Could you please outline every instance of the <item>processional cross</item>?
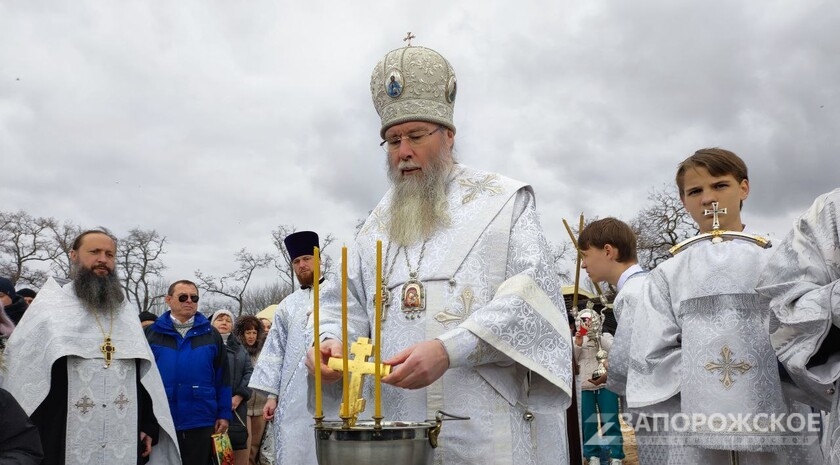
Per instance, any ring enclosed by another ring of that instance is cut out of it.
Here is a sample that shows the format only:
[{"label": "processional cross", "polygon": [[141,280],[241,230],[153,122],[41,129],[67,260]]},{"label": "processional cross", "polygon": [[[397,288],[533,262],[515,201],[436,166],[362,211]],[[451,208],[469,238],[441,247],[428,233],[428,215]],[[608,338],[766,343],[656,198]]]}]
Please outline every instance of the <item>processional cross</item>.
[{"label": "processional cross", "polygon": [[103,344],[100,345],[100,349],[105,359],[105,368],[109,367],[113,359],[113,355],[116,351],[115,346],[111,342],[111,337],[106,337]]},{"label": "processional cross", "polygon": [[[369,338],[361,337],[351,345],[351,351],[352,359],[348,358],[348,371],[351,375],[349,386],[349,394],[350,404],[348,410],[350,417],[354,419],[365,409],[365,400],[361,393],[361,386],[364,375],[370,375],[375,374],[376,364],[366,360],[373,354],[373,345],[369,343]],[[332,357],[328,362],[328,366],[334,370],[343,371],[343,359]],[[389,374],[391,369],[391,365],[381,364],[380,372],[382,376]]]},{"label": "processional cross", "polygon": [[704,368],[708,371],[713,372],[720,369],[723,376],[720,380],[726,389],[729,389],[734,383],[732,376],[735,371],[738,371],[742,375],[752,368],[750,364],[744,361],[742,361],[735,363],[732,359],[732,352],[728,345],[724,345],[721,351],[722,358],[705,364]]},{"label": "processional cross", "polygon": [[704,209],[704,215],[706,216],[713,215],[713,222],[712,229],[716,230],[720,229],[719,215],[723,215],[727,214],[727,208],[718,209],[719,202],[712,202],[712,210]]},{"label": "processional cross", "polygon": [[416,37],[409,31],[406,36],[403,40],[403,41],[407,41],[407,46],[411,47],[411,40]]}]

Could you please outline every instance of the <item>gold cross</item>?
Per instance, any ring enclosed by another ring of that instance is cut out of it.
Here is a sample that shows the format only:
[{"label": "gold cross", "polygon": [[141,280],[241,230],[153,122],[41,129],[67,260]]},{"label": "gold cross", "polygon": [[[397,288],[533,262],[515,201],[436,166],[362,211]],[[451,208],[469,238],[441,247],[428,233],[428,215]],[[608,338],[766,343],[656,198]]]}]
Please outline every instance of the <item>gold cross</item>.
[{"label": "gold cross", "polygon": [[411,47],[411,40],[414,38],[416,38],[416,36],[412,35],[413,34],[409,31],[406,36],[403,40],[403,41],[407,41],[407,46]]},{"label": "gold cross", "polygon": [[86,414],[89,410],[96,406],[89,397],[86,395],[74,404],[76,408],[81,410],[82,414]]},{"label": "gold cross", "polygon": [[100,347],[100,351],[102,352],[105,359],[105,368],[108,368],[110,366],[113,356],[116,351],[115,346],[111,342],[111,337],[106,337],[103,344]]},{"label": "gold cross", "polygon": [[121,411],[124,410],[126,404],[130,403],[130,401],[125,397],[124,393],[120,393],[120,395],[114,400],[114,404],[116,404]]},{"label": "gold cross", "polygon": [[[376,365],[372,362],[368,362],[367,358],[371,356],[373,352],[373,345],[369,343],[369,338],[360,337],[351,347],[351,354],[353,358],[348,360],[348,371],[351,375],[349,386],[349,393],[350,405],[348,409],[349,416],[354,419],[351,423],[355,423],[355,419],[365,408],[365,401],[361,393],[362,380],[365,375],[370,375],[375,374]],[[328,361],[328,366],[334,370],[343,371],[343,359],[333,357]],[[382,364],[380,370],[383,377],[390,373],[391,365]]]},{"label": "gold cross", "polygon": [[752,368],[752,366],[746,362],[742,361],[735,363],[732,359],[732,352],[728,346],[729,345],[724,345],[721,351],[722,358],[716,361],[708,362],[704,368],[708,371],[712,372],[716,370],[721,370],[723,376],[720,380],[726,389],[729,389],[734,383],[732,376],[735,371],[739,371],[742,375]]},{"label": "gold cross", "polygon": [[727,208],[718,209],[719,202],[712,202],[712,210],[704,209],[704,216],[713,215],[713,222],[712,229],[716,230],[720,229],[719,215],[723,215],[727,214]]}]

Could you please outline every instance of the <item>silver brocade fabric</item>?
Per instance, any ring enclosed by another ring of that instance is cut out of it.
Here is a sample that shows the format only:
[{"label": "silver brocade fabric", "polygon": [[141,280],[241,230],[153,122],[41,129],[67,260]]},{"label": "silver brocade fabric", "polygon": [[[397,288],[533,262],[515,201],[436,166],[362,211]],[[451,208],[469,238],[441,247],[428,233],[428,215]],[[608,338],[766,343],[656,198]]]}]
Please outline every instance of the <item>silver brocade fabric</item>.
[{"label": "silver brocade fabric", "polygon": [[[278,403],[272,428],[276,465],[317,465],[313,425],[314,409],[311,405],[309,376],[305,364],[306,354],[314,339],[313,324],[311,314],[313,306],[312,289],[298,289],[279,304],[276,310],[273,323],[250,380],[249,387],[278,395]],[[327,418],[336,417],[340,401],[340,388],[327,386],[324,391],[324,413]]]},{"label": "silver brocade fabric", "polygon": [[135,463],[137,454],[137,432],[135,423],[138,413],[135,364],[133,360],[116,359],[106,370],[101,359],[86,359],[78,357],[67,357],[68,379],[67,433],[65,445],[65,465],[106,465]]},{"label": "silver brocade fabric", "polygon": [[[29,416],[33,413],[50,391],[50,374],[53,363],[63,357],[76,357],[90,360],[102,368],[104,361],[100,348],[103,341],[103,335],[93,315],[83,307],[70,283],[63,288],[50,278],[41,289],[10,338],[6,353],[8,365],[2,387],[12,393]],[[127,363],[133,365],[139,358],[139,379],[151,398],[154,415],[160,426],[159,443],[153,447],[149,465],[180,463],[175,430],[163,384],[152,353],[138,320],[136,311],[124,304],[115,314],[111,336],[116,351],[110,368],[102,371],[118,369]],[[137,431],[137,416],[125,417],[125,426]],[[118,388],[106,390],[113,401],[119,396]],[[136,451],[137,443],[134,439],[132,449]],[[104,428],[106,423],[102,423],[98,428]]]},{"label": "silver brocade fabric", "polygon": [[628,278],[614,300],[614,314],[617,320],[617,326],[611,350],[608,354],[609,374],[607,381],[607,389],[621,396],[625,395],[631,340],[634,328],[635,313],[644,310],[639,304],[644,281],[647,276],[647,272],[640,272]]},{"label": "silver brocade fabric", "polygon": [[[770,349],[768,327],[770,312],[765,303],[755,295],[754,288],[760,272],[770,255],[769,251],[747,242],[735,240],[719,243],[703,242],[695,244],[650,272],[643,289],[642,312],[637,313],[638,323],[633,326],[645,330],[633,332],[627,386],[628,405],[632,408],[655,411],[657,406],[681,393],[681,414],[729,415],[789,413],[793,403],[788,399],[783,399],[776,361]],[[742,434],[738,431],[691,428],[685,436],[686,445],[675,452],[683,457],[672,457],[669,463],[727,463],[730,450],[737,450],[741,463],[797,463],[801,460],[821,460],[816,433],[801,432],[795,445],[789,444],[792,434],[766,434],[765,438],[784,442],[768,451],[761,433]],[[719,366],[729,363],[728,376]]]},{"label": "silver brocade fabric", "polygon": [[[425,389],[407,390],[383,385],[383,413],[386,420],[421,421],[431,419],[438,408],[453,414],[470,416],[471,420],[444,422],[434,464],[565,464],[568,460],[565,411],[570,402],[571,368],[571,347],[560,285],[536,212],[531,188],[498,175],[457,165],[447,188],[451,226],[434,234],[427,243],[419,277],[427,292],[427,308],[416,319],[405,318],[400,305],[402,284],[409,280],[406,258],[399,256],[388,283],[392,298],[383,325],[383,360],[417,343],[438,337],[450,352],[450,368],[443,377]],[[386,195],[363,226],[351,253],[349,268],[349,314],[351,339],[370,336],[374,318],[375,240],[383,240],[383,255],[387,250],[386,215],[390,194]],[[322,299],[323,331],[340,336],[340,291],[337,281],[324,287]],[[516,276],[533,286],[523,286],[523,296],[496,290]],[[406,249],[412,268],[416,267],[422,246],[419,242]],[[532,306],[528,302],[540,295],[548,305]],[[398,249],[393,245],[389,257]]]},{"label": "silver brocade fabric", "polygon": [[779,358],[809,403],[818,408],[831,409],[827,432],[826,454],[832,464],[840,464],[840,423],[838,419],[838,397],[835,390],[840,371],[840,364],[835,353],[821,363],[811,360],[824,343],[831,327],[840,325],[840,222],[840,188],[817,198],[812,205],[796,222],[792,230],[778,246],[761,275],[757,291],[768,298],[775,318],[770,321],[771,340]]}]

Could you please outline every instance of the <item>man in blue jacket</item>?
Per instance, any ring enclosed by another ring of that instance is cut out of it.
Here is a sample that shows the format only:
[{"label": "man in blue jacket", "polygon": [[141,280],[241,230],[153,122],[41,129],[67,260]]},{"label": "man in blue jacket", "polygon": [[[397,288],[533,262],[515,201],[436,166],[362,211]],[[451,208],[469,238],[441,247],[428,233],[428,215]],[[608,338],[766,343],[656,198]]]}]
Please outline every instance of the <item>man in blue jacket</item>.
[{"label": "man in blue jacket", "polygon": [[163,381],[175,425],[183,465],[206,465],[210,462],[212,449],[211,434],[227,432],[231,413],[231,382],[224,344],[220,334],[201,313],[197,313],[199,296],[197,286],[189,280],[179,280],[170,286],[165,300],[170,309],[145,330],[150,345]]}]

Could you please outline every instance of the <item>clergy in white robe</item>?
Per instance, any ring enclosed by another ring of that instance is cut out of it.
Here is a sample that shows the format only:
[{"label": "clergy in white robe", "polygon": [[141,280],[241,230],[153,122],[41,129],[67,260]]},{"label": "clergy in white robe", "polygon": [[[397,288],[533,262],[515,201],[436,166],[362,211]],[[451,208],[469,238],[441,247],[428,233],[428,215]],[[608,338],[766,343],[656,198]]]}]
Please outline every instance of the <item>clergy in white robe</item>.
[{"label": "clergy in white robe", "polygon": [[[386,421],[425,421],[434,418],[436,411],[469,416],[470,420],[444,422],[434,454],[435,464],[566,464],[568,459],[564,412],[570,403],[571,367],[570,335],[558,275],[538,218],[532,189],[523,183],[456,163],[452,154],[455,130],[451,115],[458,88],[452,67],[440,54],[426,47],[410,46],[389,52],[374,70],[371,82],[374,104],[382,120],[381,133],[392,187],[359,230],[349,261],[349,332],[351,340],[372,335],[374,315],[376,240],[383,240],[384,276],[387,297],[382,330],[382,361],[394,368],[383,380],[383,414]],[[333,281],[324,287],[321,309],[322,321],[321,370],[325,381],[337,381],[341,375],[324,365],[326,356],[340,352],[340,285]],[[389,94],[386,84],[393,77],[401,86]],[[370,419],[372,410],[361,415]]]},{"label": "clergy in white robe", "polygon": [[[314,416],[312,383],[304,363],[307,351],[313,344],[313,248],[318,246],[318,237],[314,232],[302,231],[288,235],[284,240],[293,268],[301,287],[284,299],[277,307],[271,328],[250,379],[249,387],[266,392],[269,396],[268,405],[269,415],[273,417],[273,436],[275,456],[275,465],[317,465],[313,426]],[[336,417],[340,401],[340,385],[326,386],[323,397],[325,415]]]},{"label": "clergy in white robe", "polygon": [[[668,463],[681,464],[731,463],[756,464],[820,463],[822,459],[818,446],[818,435],[802,424],[808,420],[795,402],[784,394],[776,357],[769,339],[770,309],[754,290],[760,272],[771,253],[743,235],[743,239],[712,240],[711,232],[732,231],[731,237],[744,233],[739,210],[749,191],[746,166],[734,153],[717,148],[699,150],[680,165],[677,178],[681,200],[706,238],[683,247],[679,253],[650,272],[642,290],[644,312],[638,313],[640,331],[633,331],[626,394],[629,406],[646,412],[667,414],[666,421],[669,430],[659,432],[661,440],[682,446],[671,451]],[[774,420],[783,420],[781,427]]]},{"label": "clergy in white robe", "polygon": [[809,209],[799,217],[792,230],[778,246],[761,275],[757,291],[768,298],[775,318],[771,319],[771,341],[780,360],[809,403],[818,409],[831,410],[826,437],[826,455],[831,464],[840,464],[840,431],[837,386],[840,375],[840,273],[840,188],[817,198]]},{"label": "clergy in white robe", "polygon": [[[1,386],[12,394],[39,430],[44,448],[44,465],[107,465],[144,463],[140,453],[153,442],[149,464],[181,464],[174,427],[162,381],[136,313],[125,304],[118,278],[114,273],[115,241],[105,232],[96,230],[83,233],[74,243],[71,258],[75,279],[63,287],[51,279],[46,282],[9,339],[6,355],[8,369]],[[106,312],[94,304],[105,301]],[[81,298],[79,289],[88,297]]]}]

